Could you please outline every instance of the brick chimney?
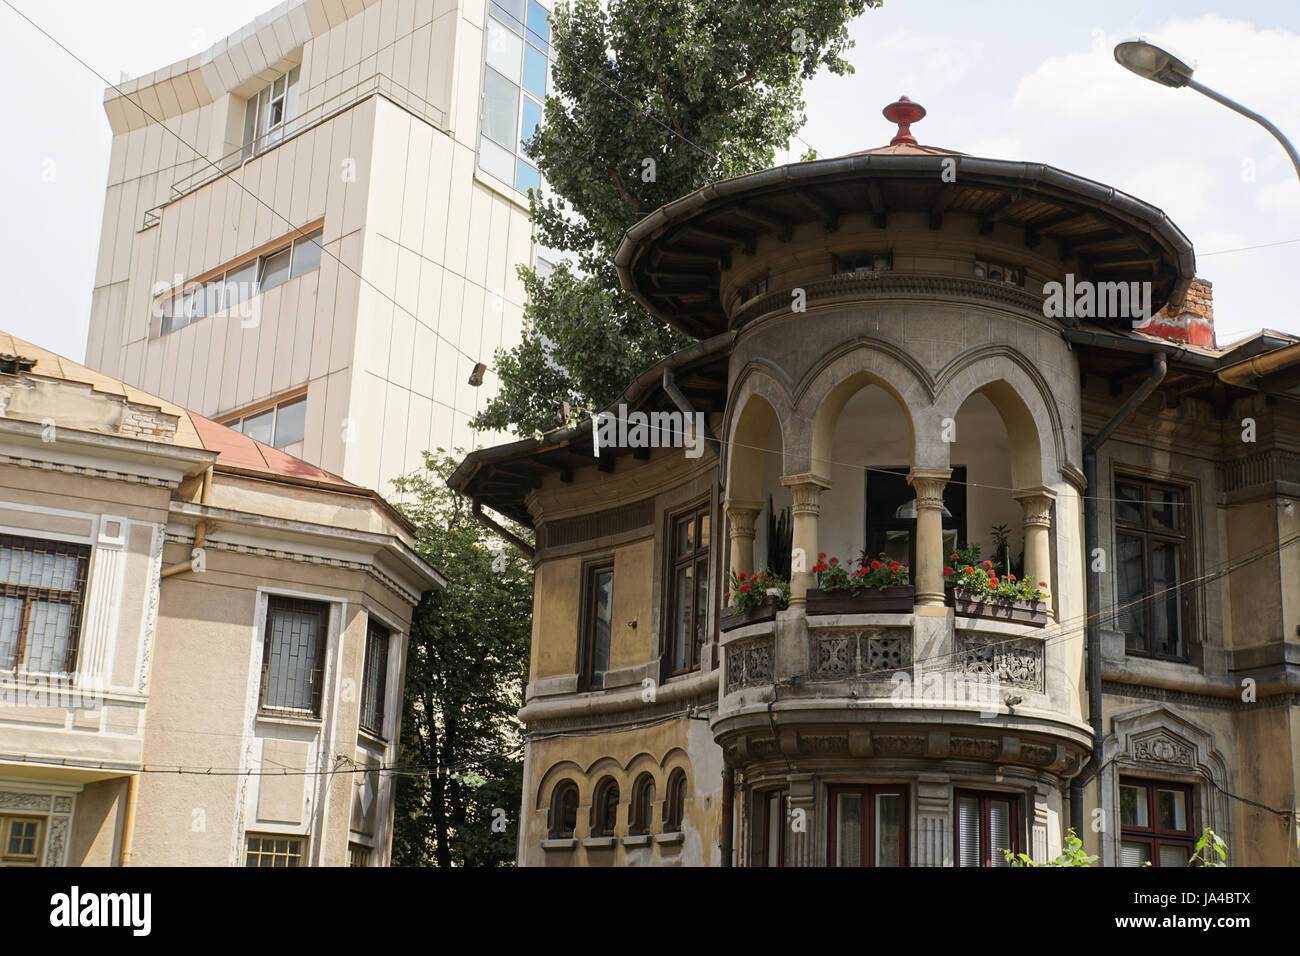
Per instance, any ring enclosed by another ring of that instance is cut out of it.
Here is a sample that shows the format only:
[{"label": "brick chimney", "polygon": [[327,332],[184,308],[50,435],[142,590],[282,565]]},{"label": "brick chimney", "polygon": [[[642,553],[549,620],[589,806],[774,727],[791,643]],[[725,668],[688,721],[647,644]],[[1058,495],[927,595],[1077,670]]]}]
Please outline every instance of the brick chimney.
[{"label": "brick chimney", "polygon": [[1213,321],[1212,284],[1208,281],[1194,277],[1181,306],[1175,313],[1167,306],[1154,316],[1142,324],[1133,328],[1138,331],[1168,339],[1172,341],[1199,346],[1216,347],[1216,340]]}]

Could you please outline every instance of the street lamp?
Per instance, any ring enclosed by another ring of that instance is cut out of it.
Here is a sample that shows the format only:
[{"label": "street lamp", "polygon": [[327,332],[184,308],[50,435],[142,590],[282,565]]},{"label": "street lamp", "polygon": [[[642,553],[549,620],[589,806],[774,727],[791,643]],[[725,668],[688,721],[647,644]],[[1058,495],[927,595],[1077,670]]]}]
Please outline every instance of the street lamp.
[{"label": "street lamp", "polygon": [[1283,145],[1300,178],[1300,155],[1284,134],[1268,120],[1238,103],[1192,79],[1193,68],[1174,55],[1142,39],[1121,41],[1114,49],[1115,60],[1133,73],[1171,88],[1189,87],[1263,126]]}]

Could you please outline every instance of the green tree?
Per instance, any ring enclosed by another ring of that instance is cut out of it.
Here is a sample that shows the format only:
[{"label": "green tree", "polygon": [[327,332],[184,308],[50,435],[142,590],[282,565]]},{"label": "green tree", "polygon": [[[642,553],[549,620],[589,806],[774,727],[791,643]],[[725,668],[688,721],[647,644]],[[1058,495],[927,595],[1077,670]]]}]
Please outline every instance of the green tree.
[{"label": "green tree", "polygon": [[688,341],[652,316],[620,289],[611,259],[625,229],[655,209],[707,183],[768,167],[805,121],[801,84],[823,66],[838,75],[853,71],[841,55],[851,46],[846,24],[879,0],[573,0],[558,5],[550,20],[555,59],[552,93],[545,104],[545,120],[526,146],[556,195],[530,201],[538,242],[572,257],[547,276],[521,267],[528,298],[522,343],[494,356],[501,390],[474,419],[475,427],[530,432],[552,428],[556,403],[566,400],[578,408],[598,408],[615,398],[638,373]]},{"label": "green tree", "polygon": [[445,575],[447,588],[428,593],[414,611],[408,655],[400,755],[401,767],[427,769],[398,776],[393,851],[393,865],[481,866],[510,864],[514,860],[522,781],[521,732],[516,718],[526,677],[532,603],[532,571],[527,561],[480,525],[471,514],[471,502],[445,485],[458,460],[440,450],[425,454],[425,468],[393,482],[404,503],[400,508],[417,529],[417,547],[422,557]]}]

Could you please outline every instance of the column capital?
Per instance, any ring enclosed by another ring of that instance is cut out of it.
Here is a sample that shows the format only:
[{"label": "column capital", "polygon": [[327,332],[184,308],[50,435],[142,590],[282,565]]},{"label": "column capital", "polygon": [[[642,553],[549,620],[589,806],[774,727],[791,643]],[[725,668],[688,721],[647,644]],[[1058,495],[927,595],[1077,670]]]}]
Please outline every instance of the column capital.
[{"label": "column capital", "polygon": [[831,489],[833,483],[829,479],[810,473],[780,477],[781,484],[790,490],[793,498],[793,513],[817,513],[819,509],[819,499],[821,492]]},{"label": "column capital", "polygon": [[918,509],[924,508],[941,509],[943,505],[942,495],[945,487],[952,474],[951,468],[912,467],[907,476],[907,481],[916,491]]},{"label": "column capital", "polygon": [[729,516],[749,512],[756,514],[762,510],[766,502],[759,500],[725,498],[723,505],[724,511]]},{"label": "column capital", "polygon": [[1055,499],[1055,494],[1048,488],[1041,486],[1012,492],[1012,497],[1021,503],[1024,513],[1024,523],[1026,527],[1033,526],[1050,527],[1051,521],[1051,509]]}]

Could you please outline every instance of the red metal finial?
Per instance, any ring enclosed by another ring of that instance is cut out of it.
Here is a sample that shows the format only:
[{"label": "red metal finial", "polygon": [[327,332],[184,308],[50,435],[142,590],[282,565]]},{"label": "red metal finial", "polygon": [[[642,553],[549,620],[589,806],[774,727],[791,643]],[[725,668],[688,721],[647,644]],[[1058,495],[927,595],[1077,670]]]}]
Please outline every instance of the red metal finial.
[{"label": "red metal finial", "polygon": [[905,94],[897,101],[886,106],[882,112],[886,119],[898,125],[898,132],[888,145],[893,146],[903,144],[915,146],[917,142],[910,132],[910,124],[920,121],[926,114],[925,108],[919,104],[911,102]]}]

